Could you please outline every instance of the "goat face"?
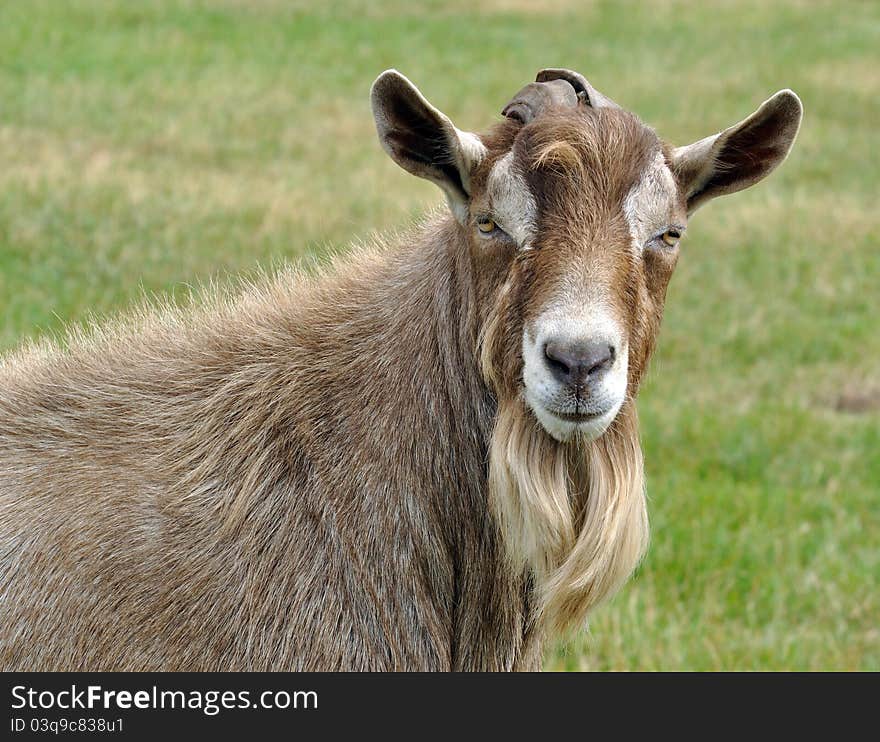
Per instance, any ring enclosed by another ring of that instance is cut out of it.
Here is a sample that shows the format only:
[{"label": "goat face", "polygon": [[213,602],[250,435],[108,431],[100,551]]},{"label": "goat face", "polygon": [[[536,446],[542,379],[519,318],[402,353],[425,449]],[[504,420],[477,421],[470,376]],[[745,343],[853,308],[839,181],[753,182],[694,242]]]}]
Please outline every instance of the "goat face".
[{"label": "goat face", "polygon": [[579,74],[565,70],[545,70],[504,108],[506,120],[481,137],[458,130],[447,117],[431,106],[407,79],[392,70],[382,74],[372,88],[373,109],[382,145],[402,167],[441,186],[469,244],[483,307],[482,360],[485,375],[500,396],[523,398],[544,429],[557,440],[599,437],[614,420],[628,396],[634,396],[655,343],[668,284],[678,257],[678,245],[690,213],[709,198],[745,188],[766,176],[785,158],[797,133],[803,109],[792,91],[779,91],[750,117],[725,131],[676,150],[662,143],[652,130],[597,91]]}]

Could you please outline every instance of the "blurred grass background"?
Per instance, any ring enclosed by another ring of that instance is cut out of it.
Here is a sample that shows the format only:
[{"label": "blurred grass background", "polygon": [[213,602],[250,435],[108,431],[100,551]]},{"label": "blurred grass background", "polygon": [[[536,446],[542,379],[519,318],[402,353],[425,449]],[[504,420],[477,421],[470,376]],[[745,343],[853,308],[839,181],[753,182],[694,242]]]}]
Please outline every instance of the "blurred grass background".
[{"label": "blurred grass background", "polygon": [[174,293],[181,285],[302,256],[344,249],[351,237],[406,224],[440,198],[436,189],[399,171],[378,148],[369,111],[368,88],[381,69],[398,67],[462,128],[481,129],[496,119],[507,98],[544,66],[570,66],[680,145],[739,121],[779,87],[795,88],[807,108],[804,126],[790,160],[767,183],[704,208],[693,220],[669,297],[659,349],[640,400],[653,532],[650,554],[633,581],[592,619],[591,631],[549,651],[547,669],[746,670],[880,670],[878,504],[880,485],[880,221],[877,214],[877,130],[880,117],[880,4],[873,2],[592,2],[492,0],[298,2],[229,0],[198,1],[0,0],[0,348],[11,348],[23,337],[51,333],[93,311],[112,314],[147,292]]}]

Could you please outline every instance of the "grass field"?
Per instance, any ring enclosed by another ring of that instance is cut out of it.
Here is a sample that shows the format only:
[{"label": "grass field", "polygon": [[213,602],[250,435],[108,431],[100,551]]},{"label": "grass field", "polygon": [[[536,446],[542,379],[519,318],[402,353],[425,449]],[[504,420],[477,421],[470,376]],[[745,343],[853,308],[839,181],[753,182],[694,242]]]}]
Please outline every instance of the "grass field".
[{"label": "grass field", "polygon": [[391,65],[402,70],[463,129],[486,127],[513,93],[544,66],[574,67],[674,143],[686,143],[736,122],[778,88],[792,87],[805,101],[805,123],[790,160],[761,186],[705,207],[693,220],[670,291],[659,349],[640,400],[653,532],[650,554],[633,581],[592,619],[590,632],[547,654],[547,669],[718,670],[880,670],[880,220],[877,209],[877,133],[880,111],[880,4],[865,2],[586,2],[505,0],[408,2],[154,1],[0,2],[0,349],[96,313],[115,313],[146,292],[180,293],[182,285],[314,253],[343,250],[351,238],[407,223],[440,198],[436,189],[403,173],[379,150],[369,110],[368,89],[376,74]]}]

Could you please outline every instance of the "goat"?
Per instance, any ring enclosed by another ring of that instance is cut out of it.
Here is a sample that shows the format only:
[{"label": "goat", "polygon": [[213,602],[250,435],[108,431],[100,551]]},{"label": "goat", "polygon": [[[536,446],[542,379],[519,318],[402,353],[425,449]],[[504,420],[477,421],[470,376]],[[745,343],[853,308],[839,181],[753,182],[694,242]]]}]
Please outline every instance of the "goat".
[{"label": "goat", "polygon": [[797,95],[784,89],[731,129],[675,149],[573,71],[549,69],[515,95],[487,134],[460,131],[400,73],[390,69],[376,79],[370,95],[380,143],[400,167],[441,187],[449,206],[391,244],[363,247],[314,277],[287,268],[234,292],[215,292],[190,306],[150,309],[70,338],[64,349],[48,341],[9,354],[0,365],[0,664],[5,670],[530,670],[539,668],[545,640],[581,625],[589,611],[623,585],[646,550],[648,527],[635,397],[658,334],[666,291],[689,215],[706,200],[759,182],[788,156],[803,111]]}]

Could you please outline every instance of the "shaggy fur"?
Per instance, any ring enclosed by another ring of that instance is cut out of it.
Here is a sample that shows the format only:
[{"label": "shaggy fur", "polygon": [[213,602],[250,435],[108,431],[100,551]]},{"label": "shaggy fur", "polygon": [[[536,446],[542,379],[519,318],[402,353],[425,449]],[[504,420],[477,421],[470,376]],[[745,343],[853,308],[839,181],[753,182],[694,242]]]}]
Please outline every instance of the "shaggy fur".
[{"label": "shaggy fur", "polygon": [[[480,163],[456,180],[457,216],[438,214],[407,235],[354,253],[314,278],[286,270],[227,295],[218,293],[183,309],[154,309],[67,339],[21,350],[0,362],[0,668],[7,670],[511,670],[539,668],[543,638],[579,626],[589,610],[620,587],[644,552],[648,534],[641,455],[634,399],[657,335],[666,287],[678,254],[671,250],[636,259],[622,213],[624,197],[662,146],[652,132],[624,110],[581,108],[549,111],[529,124],[508,120],[470,145],[459,160]],[[628,397],[610,428],[599,439],[559,442],[546,433],[523,401],[521,343],[524,325],[565,282],[604,287],[629,336]],[[485,181],[494,163],[511,151],[539,204],[538,240],[527,252],[479,237],[471,220],[485,205]],[[458,136],[433,109],[416,122],[440,122],[448,136]],[[385,127],[411,150],[421,140],[398,136],[393,115]],[[403,110],[423,104],[411,93]]]},{"label": "shaggy fur", "polygon": [[271,281],[202,309],[154,315],[72,342],[69,351],[46,347],[10,358],[0,369],[0,434],[2,667],[6,669],[174,670],[513,669],[527,660],[525,577],[502,570],[496,532],[487,513],[485,452],[496,407],[475,362],[476,327],[466,251],[452,225],[437,219],[392,251],[365,251],[319,281],[283,272]]}]

